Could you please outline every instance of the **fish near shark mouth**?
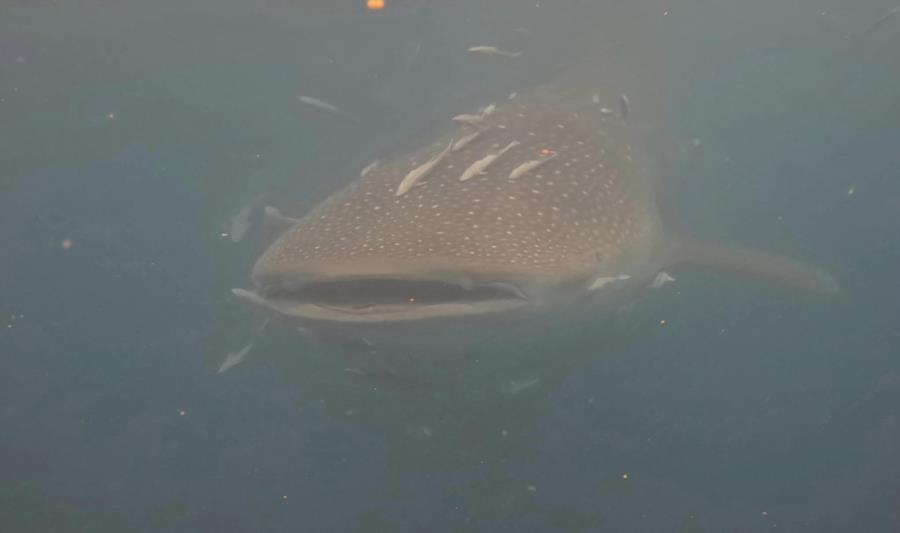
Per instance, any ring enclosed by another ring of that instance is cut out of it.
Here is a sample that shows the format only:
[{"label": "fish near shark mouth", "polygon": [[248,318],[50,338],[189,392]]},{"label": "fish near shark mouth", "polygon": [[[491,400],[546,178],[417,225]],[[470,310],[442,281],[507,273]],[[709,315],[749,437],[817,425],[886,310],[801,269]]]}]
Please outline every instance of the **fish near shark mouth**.
[{"label": "fish near shark mouth", "polygon": [[284,315],[307,319],[344,322],[374,322],[407,321],[454,316],[477,315],[514,309],[527,305],[527,298],[516,286],[503,283],[468,284],[437,280],[412,280],[380,277],[376,278],[359,278],[275,284],[261,287],[257,292],[234,289],[235,294]]}]

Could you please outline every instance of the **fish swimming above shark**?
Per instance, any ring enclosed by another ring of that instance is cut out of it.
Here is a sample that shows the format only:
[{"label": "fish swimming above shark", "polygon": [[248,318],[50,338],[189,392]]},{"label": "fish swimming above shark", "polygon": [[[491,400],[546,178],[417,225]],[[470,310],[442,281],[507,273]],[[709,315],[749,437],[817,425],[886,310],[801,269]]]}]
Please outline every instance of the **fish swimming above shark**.
[{"label": "fish swimming above shark", "polygon": [[[304,322],[335,325],[440,324],[458,321],[478,322],[492,315],[513,318],[557,316],[574,308],[581,317],[606,304],[618,305],[651,286],[661,272],[686,267],[708,268],[761,278],[814,293],[834,294],[839,285],[827,272],[807,263],[744,248],[700,242],[669,230],[657,211],[655,164],[622,115],[601,112],[595,87],[551,84],[502,102],[481,118],[471,141],[453,151],[453,141],[472,134],[472,125],[449,121],[445,135],[412,152],[385,161],[308,212],[261,254],[252,271],[253,289],[234,289],[233,293],[280,316]],[[408,174],[432,162],[427,174],[397,193]],[[619,93],[611,91],[607,100],[614,104]],[[477,164],[490,157],[490,165]]]}]

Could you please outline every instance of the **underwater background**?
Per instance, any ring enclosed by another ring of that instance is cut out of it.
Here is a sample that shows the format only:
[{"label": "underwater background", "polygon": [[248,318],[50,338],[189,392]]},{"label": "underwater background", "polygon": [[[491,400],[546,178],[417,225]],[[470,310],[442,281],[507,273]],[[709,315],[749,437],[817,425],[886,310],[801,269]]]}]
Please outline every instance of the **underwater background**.
[{"label": "underwater background", "polygon": [[[521,493],[478,505],[494,487],[475,470],[453,471],[438,456],[401,470],[379,425],[343,419],[309,398],[307,376],[288,374],[272,354],[303,359],[321,348],[301,340],[288,354],[285,339],[256,347],[248,362],[219,375],[219,363],[255,336],[261,318],[236,301],[229,289],[248,285],[251,264],[273,237],[257,219],[239,243],[228,234],[241,207],[271,203],[297,216],[355,177],[363,165],[389,151],[413,147],[442,119],[539,81],[602,41],[604,1],[386,1],[382,10],[360,1],[42,1],[4,1],[0,11],[0,532],[59,531],[613,531],[617,532],[900,531],[900,31],[900,19],[889,16],[895,0],[646,1],[645,11],[666,33],[652,37],[666,81],[667,130],[673,146],[659,197],[693,234],[809,258],[837,275],[843,291],[834,299],[807,299],[752,281],[688,272],[639,303],[623,324],[535,345],[550,357],[596,350],[596,360],[541,400],[527,458],[506,463],[503,480],[522,479]],[[516,61],[480,60],[465,50],[484,43],[524,52]],[[299,93],[337,105],[355,119],[344,121],[298,102]],[[629,19],[624,32],[641,41],[641,24]]]}]

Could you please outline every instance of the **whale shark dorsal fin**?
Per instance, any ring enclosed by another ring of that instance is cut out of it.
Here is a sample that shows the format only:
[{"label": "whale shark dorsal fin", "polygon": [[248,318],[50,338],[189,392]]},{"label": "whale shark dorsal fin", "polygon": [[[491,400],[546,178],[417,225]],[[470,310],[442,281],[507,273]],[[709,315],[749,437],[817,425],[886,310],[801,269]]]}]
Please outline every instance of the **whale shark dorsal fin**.
[{"label": "whale shark dorsal fin", "polygon": [[736,246],[679,238],[671,241],[670,265],[713,269],[717,271],[753,277],[812,293],[824,295],[836,295],[840,290],[840,285],[834,276],[816,265],[766,252]]}]

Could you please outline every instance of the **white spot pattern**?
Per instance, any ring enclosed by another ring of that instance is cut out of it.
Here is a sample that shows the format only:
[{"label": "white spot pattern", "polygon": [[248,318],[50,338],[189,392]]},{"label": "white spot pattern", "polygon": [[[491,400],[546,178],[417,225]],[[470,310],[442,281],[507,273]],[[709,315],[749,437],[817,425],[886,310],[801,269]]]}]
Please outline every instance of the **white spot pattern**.
[{"label": "white spot pattern", "polygon": [[[573,113],[515,99],[483,119],[479,140],[446,154],[421,182],[400,197],[394,196],[399,182],[416,166],[446,150],[449,136],[413,153],[383,163],[318,206],[265,252],[256,268],[262,272],[289,269],[290,264],[311,260],[341,262],[380,258],[404,259],[429,258],[464,259],[469,264],[512,265],[538,270],[552,270],[606,257],[640,232],[644,207],[635,192],[629,146],[615,143],[614,135],[594,129],[597,123]],[[476,179],[460,183],[460,169],[466,169],[497,146],[506,146],[516,140],[520,141]],[[556,154],[533,172],[509,181],[508,176],[525,162],[546,158],[550,154]]]}]

